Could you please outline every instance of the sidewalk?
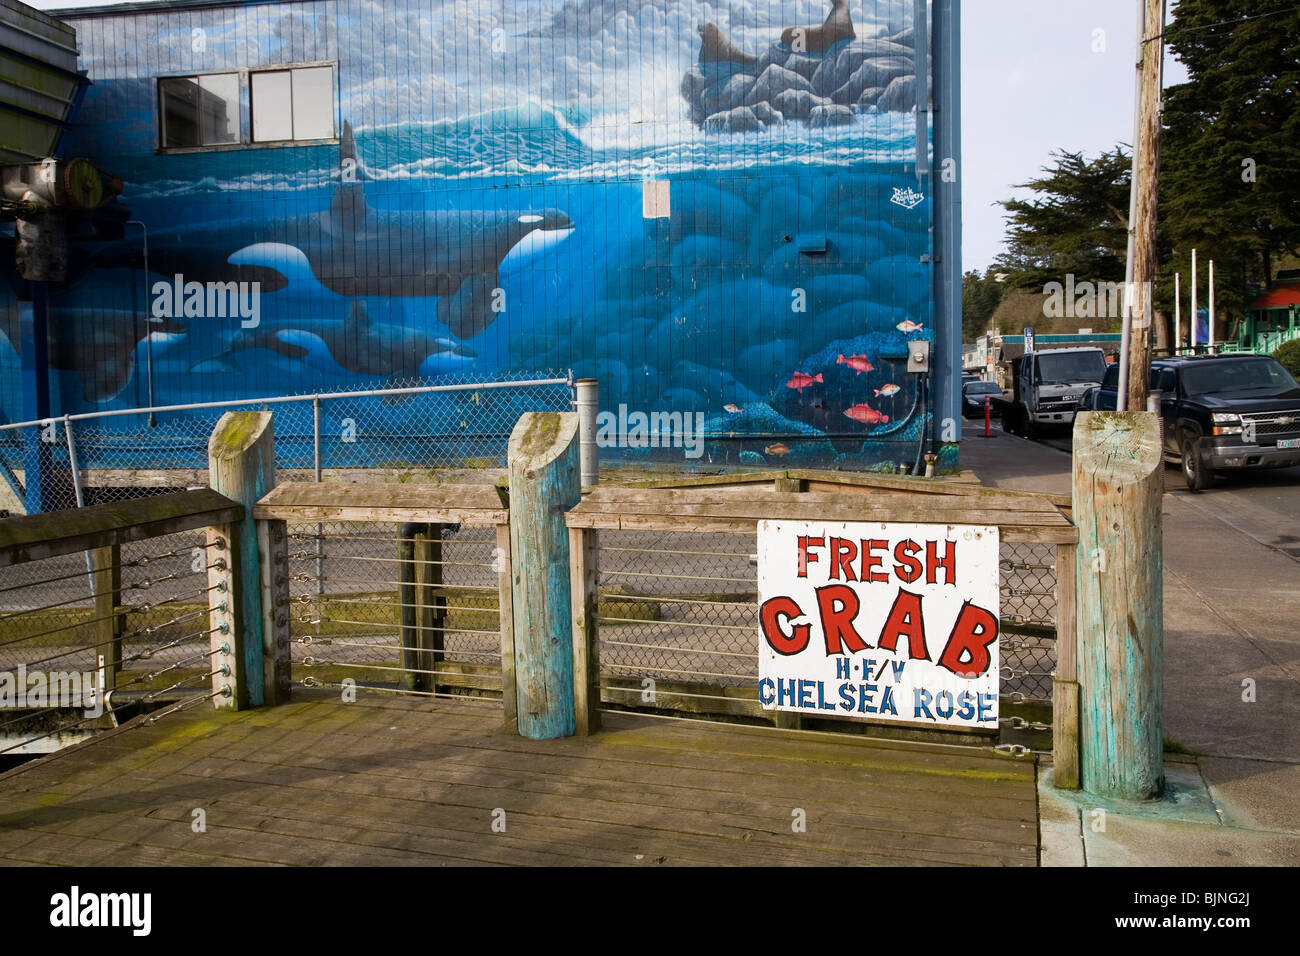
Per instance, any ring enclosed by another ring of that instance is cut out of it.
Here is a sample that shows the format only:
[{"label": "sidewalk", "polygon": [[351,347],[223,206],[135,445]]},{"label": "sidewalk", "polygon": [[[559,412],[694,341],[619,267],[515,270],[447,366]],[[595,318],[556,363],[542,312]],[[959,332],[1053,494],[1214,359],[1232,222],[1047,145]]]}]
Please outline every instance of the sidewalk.
[{"label": "sidewalk", "polygon": [[[1043,865],[1300,866],[1300,715],[1300,561],[1270,543],[1263,515],[1251,515],[1249,503],[1185,493],[1176,470],[1169,468],[1164,498],[1165,726],[1166,752],[1167,792],[1163,800],[1145,804],[1118,802],[1052,788],[1050,767],[1039,774],[1040,823]],[[992,486],[1058,493],[1070,492],[1070,456],[1058,449],[1005,434],[995,425],[992,438],[981,439],[982,425],[963,430],[961,464]]]}]

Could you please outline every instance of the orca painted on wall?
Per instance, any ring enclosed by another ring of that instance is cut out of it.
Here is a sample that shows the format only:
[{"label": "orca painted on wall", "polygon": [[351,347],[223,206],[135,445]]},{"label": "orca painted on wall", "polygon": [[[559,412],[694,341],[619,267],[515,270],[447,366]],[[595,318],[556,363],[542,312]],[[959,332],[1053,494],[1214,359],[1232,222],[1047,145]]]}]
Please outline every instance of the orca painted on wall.
[{"label": "orca painted on wall", "polygon": [[[165,276],[182,275],[187,282],[259,281],[263,292],[283,290],[290,279],[276,269],[273,261],[246,254],[251,246],[262,250],[289,245],[304,254],[314,278],[329,291],[348,297],[438,297],[437,316],[458,340],[477,336],[495,320],[491,297],[500,284],[499,267],[510,253],[530,254],[563,240],[576,228],[566,213],[558,209],[420,210],[375,208],[368,203],[362,181],[338,183],[328,208],[305,216],[278,218],[242,218],[169,226],[150,233],[150,270]],[[85,267],[135,266],[140,263],[139,241],[124,240],[96,250],[85,260]],[[357,159],[351,124],[345,124],[340,147],[340,162]]]}]

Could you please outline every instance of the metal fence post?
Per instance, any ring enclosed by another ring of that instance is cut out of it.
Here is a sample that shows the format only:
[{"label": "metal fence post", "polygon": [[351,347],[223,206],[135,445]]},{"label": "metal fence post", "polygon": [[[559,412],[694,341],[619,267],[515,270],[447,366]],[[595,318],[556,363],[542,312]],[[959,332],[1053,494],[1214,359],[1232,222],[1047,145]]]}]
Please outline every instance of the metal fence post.
[{"label": "metal fence post", "polygon": [[575,403],[579,418],[579,428],[581,484],[584,488],[597,485],[599,480],[597,433],[598,401],[598,379],[585,378],[575,381],[576,397]]}]

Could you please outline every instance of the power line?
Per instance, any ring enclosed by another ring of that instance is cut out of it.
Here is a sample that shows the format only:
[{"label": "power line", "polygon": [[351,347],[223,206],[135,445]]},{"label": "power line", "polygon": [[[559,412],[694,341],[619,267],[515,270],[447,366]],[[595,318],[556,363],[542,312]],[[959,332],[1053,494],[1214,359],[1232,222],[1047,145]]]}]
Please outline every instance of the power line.
[{"label": "power line", "polygon": [[[1173,26],[1177,33],[1190,33],[1199,32],[1222,26],[1231,26],[1279,15],[1300,12],[1300,3],[1291,6],[1255,15],[1246,16],[1233,20],[1225,20],[1197,26],[1178,27],[1176,13]],[[1146,37],[1144,43],[1159,39],[1164,39],[1168,34],[1171,27],[1166,27],[1164,31],[1159,34]]]}]

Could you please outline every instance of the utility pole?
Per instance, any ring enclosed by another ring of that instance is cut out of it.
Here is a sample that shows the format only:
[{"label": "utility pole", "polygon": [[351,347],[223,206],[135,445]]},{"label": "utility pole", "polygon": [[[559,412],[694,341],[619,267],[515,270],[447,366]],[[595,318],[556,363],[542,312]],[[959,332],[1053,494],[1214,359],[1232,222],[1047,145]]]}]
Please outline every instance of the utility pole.
[{"label": "utility pole", "polygon": [[1121,369],[1127,379],[1121,410],[1145,410],[1149,383],[1154,285],[1158,263],[1156,245],[1157,196],[1161,121],[1163,38],[1165,17],[1164,0],[1136,0],[1145,6],[1138,48],[1139,91],[1137,103],[1137,141],[1134,145],[1134,160],[1131,232],[1130,284],[1127,289],[1128,317],[1122,360],[1127,363]]}]

